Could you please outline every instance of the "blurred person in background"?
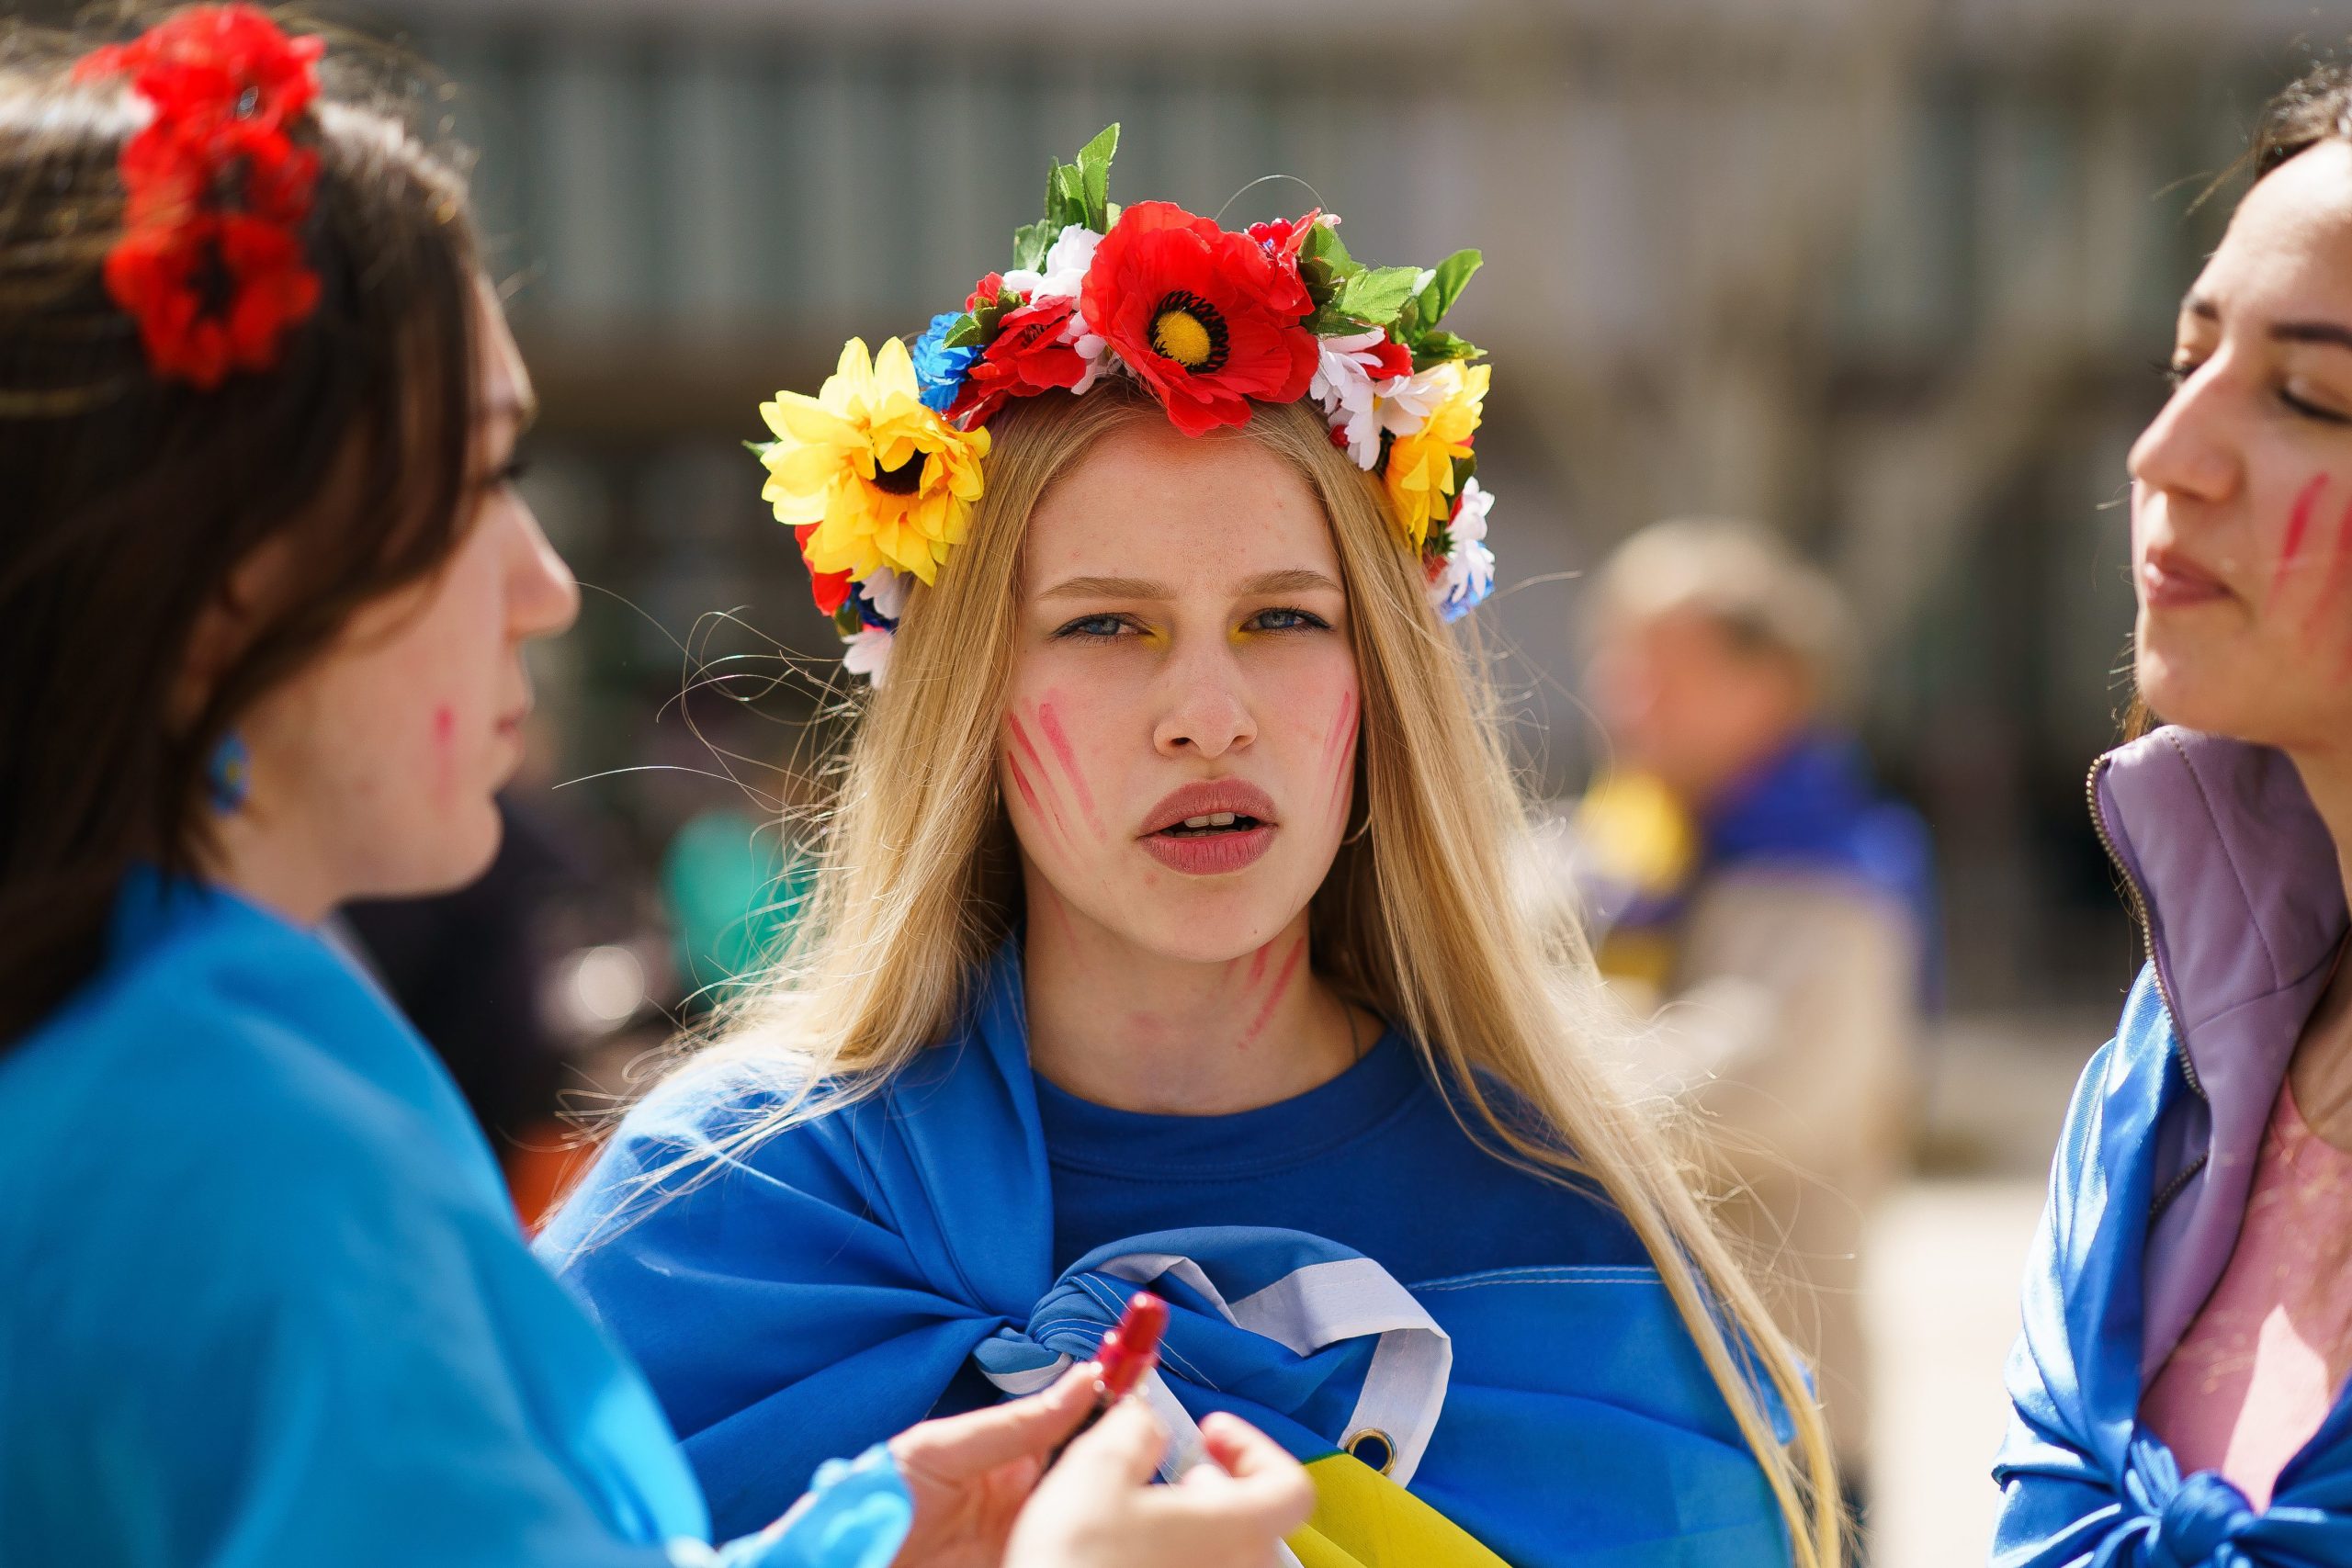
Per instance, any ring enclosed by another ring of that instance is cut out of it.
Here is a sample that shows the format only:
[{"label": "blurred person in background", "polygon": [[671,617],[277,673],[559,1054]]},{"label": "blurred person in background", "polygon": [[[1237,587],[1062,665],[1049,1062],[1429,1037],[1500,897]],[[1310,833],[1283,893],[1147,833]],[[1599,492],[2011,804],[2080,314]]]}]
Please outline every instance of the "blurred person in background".
[{"label": "blurred person in background", "polygon": [[1861,748],[1841,720],[1855,700],[1850,617],[1835,586],[1764,527],[1739,521],[1686,520],[1657,524],[1625,541],[1600,572],[1590,598],[1596,644],[1588,685],[1611,761],[1574,813],[1567,869],[1547,858],[1540,897],[1588,897],[1601,965],[1639,1013],[1657,1015],[1631,1065],[1638,1083],[1673,1094],[1697,1111],[1706,1152],[1729,1196],[1720,1210],[1765,1266],[1784,1273],[1800,1292],[1786,1314],[1814,1355],[1844,1478],[1858,1502],[1866,1471],[1870,1377],[1860,1312],[1859,1255],[1870,1210],[1902,1173],[1908,1150],[1914,1053],[1935,959],[1931,852],[1923,822],[1874,788]]},{"label": "blurred person in background", "polygon": [[526,1250],[489,1149],[441,1064],[318,926],[343,903],[454,889],[491,864],[530,697],[521,646],[568,626],[578,592],[511,482],[533,395],[477,249],[463,179],[402,115],[436,98],[237,5],[170,10],[132,40],[100,48],[0,25],[0,1562],[141,1568],[876,1567],[1145,1568],[1216,1561],[1264,1565],[1309,1505],[1299,1467],[1238,1421],[1217,1426],[1202,1485],[1146,1488],[1165,1436],[1130,1402],[1040,1484],[1045,1460],[1091,1403],[1080,1374],[1013,1406],[914,1427],[826,1476],[795,1517],[713,1550],[706,1505],[642,1378]]},{"label": "blurred person in background", "polygon": [[2327,65],[2273,101],[2248,159],[2256,179],[2180,309],[2169,366],[2173,395],[2131,451],[2135,681],[2147,716],[2165,723],[2099,759],[2090,776],[2093,816],[2142,922],[2149,955],[2111,1040],[2084,1071],[2052,1171],[2049,1204],[2026,1271],[2022,1334],[2007,1369],[2014,1419],[1994,1472],[2004,1491],[1994,1558],[2006,1568],[2061,1568],[2078,1563],[2279,1568],[2352,1562],[2352,967],[2344,964],[2352,855],[2352,68]]}]

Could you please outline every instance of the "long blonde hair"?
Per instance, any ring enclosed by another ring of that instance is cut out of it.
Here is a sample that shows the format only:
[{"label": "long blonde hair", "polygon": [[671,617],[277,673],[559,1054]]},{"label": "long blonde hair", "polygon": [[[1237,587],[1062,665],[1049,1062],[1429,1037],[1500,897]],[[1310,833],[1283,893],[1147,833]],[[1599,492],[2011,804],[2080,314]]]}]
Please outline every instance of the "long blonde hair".
[{"label": "long blonde hair", "polygon": [[[1396,538],[1376,484],[1334,446],[1312,409],[1260,406],[1247,425],[1211,439],[1249,439],[1288,462],[1311,483],[1329,517],[1349,602],[1363,711],[1356,811],[1366,831],[1350,832],[1310,909],[1314,967],[1396,1025],[1443,1082],[1462,1087],[1489,1146],[1545,1176],[1597,1185],[1639,1235],[1780,1503],[1801,1568],[1835,1568],[1840,1558],[1838,1493],[1819,1409],[1787,1344],[1718,1236],[1658,1129],[1633,1108],[1582,1044],[1607,1024],[1598,973],[1579,933],[1542,938],[1509,896],[1511,852],[1526,829],[1481,657],[1456,643],[1428,605],[1417,561]],[[1113,381],[1080,398],[1047,392],[995,420],[985,497],[936,585],[915,590],[898,632],[887,687],[873,695],[849,749],[810,912],[792,946],[695,1060],[748,1065],[788,1087],[785,1105],[732,1133],[717,1150],[727,1154],[880,1089],[921,1051],[953,1032],[984,959],[1015,925],[1020,894],[1011,832],[997,789],[996,748],[1014,654],[1023,546],[1031,514],[1047,488],[1110,429],[1165,414],[1142,392]],[[1768,1383],[1796,1427],[1791,1449],[1778,1441],[1753,1378]],[[1503,1113],[1481,1089],[1481,1073],[1542,1115],[1543,1127]]]}]

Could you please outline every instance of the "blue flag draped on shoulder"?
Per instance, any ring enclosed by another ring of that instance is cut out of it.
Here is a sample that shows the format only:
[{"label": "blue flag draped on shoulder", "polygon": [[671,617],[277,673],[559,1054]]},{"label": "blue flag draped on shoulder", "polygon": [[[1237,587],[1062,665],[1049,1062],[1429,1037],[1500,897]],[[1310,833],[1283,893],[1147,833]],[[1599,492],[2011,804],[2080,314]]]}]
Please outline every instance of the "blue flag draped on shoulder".
[{"label": "blue flag draped on shoulder", "polygon": [[827,1455],[853,1450],[942,1409],[1042,1387],[1069,1361],[1090,1356],[1134,1289],[1147,1284],[1172,1304],[1161,1369],[1146,1392],[1173,1432],[1170,1469],[1182,1468],[1199,1416],[1227,1409],[1261,1427],[1310,1467],[1319,1508],[1290,1550],[1303,1568],[1444,1568],[1473,1564],[1770,1564],[1789,1560],[1787,1536],[1770,1491],[1653,1269],[1618,1265],[1521,1268],[1403,1284],[1374,1259],[1301,1230],[1213,1224],[1144,1234],[1093,1251],[1057,1274],[1052,1266],[1052,1190],[1027,1051],[1018,954],[1008,947],[989,966],[965,1031],[925,1054],[876,1096],[736,1150],[720,1146],[784,1094],[739,1067],[687,1076],[643,1105],[541,1246],[638,1355],[661,1395],[722,1522],[773,1515]]}]

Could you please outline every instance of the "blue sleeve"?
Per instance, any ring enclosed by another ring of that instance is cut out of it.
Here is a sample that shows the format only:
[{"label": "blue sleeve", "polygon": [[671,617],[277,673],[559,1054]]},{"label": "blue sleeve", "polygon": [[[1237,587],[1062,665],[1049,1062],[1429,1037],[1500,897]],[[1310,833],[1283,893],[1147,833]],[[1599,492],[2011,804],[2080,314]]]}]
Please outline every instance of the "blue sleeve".
[{"label": "blue sleeve", "polygon": [[[0,1525],[0,1558],[27,1542],[26,1562],[134,1568],[662,1568],[671,1559],[660,1545],[626,1540],[590,1502],[594,1479],[560,1457],[509,1354],[540,1313],[562,1334],[562,1298],[510,1231],[499,1253],[429,1152],[403,1151],[383,1127],[308,1116],[297,1106],[269,1121],[203,1125],[140,1145],[96,1128],[90,1135],[120,1145],[76,1209],[48,1225],[50,1265],[18,1301],[41,1316],[17,1342],[15,1389],[28,1397],[7,1419],[39,1422],[40,1439],[15,1446],[32,1469],[6,1488],[23,1510]],[[571,1330],[593,1337],[593,1328],[572,1310]]]},{"label": "blue sleeve", "polygon": [[2009,1428],[1993,1472],[2003,1492],[1992,1554],[1996,1568],[2063,1568],[2088,1562],[2109,1535],[2133,1517],[2119,1501],[2104,1467],[2083,1444],[2091,1427],[2083,1404],[2067,1324],[2064,1260],[2075,1253],[2078,1204],[2087,1197],[2096,1201],[2103,1093],[2115,1043],[2095,1054],[2077,1085],[2053,1162],[2048,1201],[2029,1257],[2021,1300],[2022,1330],[2007,1361],[2005,1380],[2011,1401]]},{"label": "blue sleeve", "polygon": [[[631,1112],[582,1186],[540,1235],[540,1255],[581,1294],[643,1368],[695,1468],[721,1535],[746,1534],[791,1506],[823,1460],[861,1450],[929,1416],[994,1322],[940,1298],[882,1198],[869,1162],[893,1156],[886,1109],[874,1100],[749,1141],[778,1094],[739,1069],[731,1077],[709,1070],[667,1086]],[[869,1111],[879,1130],[860,1131]]]}]

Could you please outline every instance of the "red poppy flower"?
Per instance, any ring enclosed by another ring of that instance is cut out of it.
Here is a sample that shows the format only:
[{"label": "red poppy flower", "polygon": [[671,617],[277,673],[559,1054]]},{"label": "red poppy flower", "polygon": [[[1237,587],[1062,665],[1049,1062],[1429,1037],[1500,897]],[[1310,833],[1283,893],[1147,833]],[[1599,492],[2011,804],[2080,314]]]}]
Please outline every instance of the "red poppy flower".
[{"label": "red poppy flower", "polygon": [[947,412],[947,418],[967,430],[985,423],[1009,398],[1031,396],[1050,389],[1075,387],[1084,375],[1087,364],[1070,344],[1062,341],[1063,328],[1076,308],[1076,301],[1063,296],[1025,305],[1004,313],[995,338],[967,368],[966,382]]},{"label": "red poppy flower", "polygon": [[996,305],[1004,290],[1003,279],[1001,273],[992,271],[978,281],[967,297],[964,308],[967,313]]},{"label": "red poppy flower", "polygon": [[1249,399],[1284,403],[1305,395],[1317,366],[1317,340],[1299,322],[1313,308],[1293,261],[1272,257],[1258,242],[1161,201],[1128,206],[1101,243],[1081,288],[1081,310],[1091,331],[1106,339],[1126,366],[1158,393],[1178,428],[1193,436],[1249,419]]},{"label": "red poppy flower", "polygon": [[[828,616],[834,615],[849,599],[852,587],[852,574],[846,570],[828,573],[820,572],[810,566],[811,591],[816,606]],[[796,538],[802,547],[804,565],[807,564],[806,542],[820,525],[812,523],[794,526]]]},{"label": "red poppy flower", "polygon": [[153,227],[128,233],[108,254],[103,273],[110,294],[139,322],[151,366],[158,376],[177,377],[207,390],[217,386],[231,370],[259,370],[275,363],[282,333],[309,316],[318,301],[319,278],[305,264],[297,236],[283,227],[243,217],[197,214],[172,227]]},{"label": "red poppy flower", "polygon": [[249,119],[278,130],[307,108],[319,88],[314,66],[323,52],[324,40],[317,36],[289,37],[259,7],[243,4],[188,6],[129,42],[96,50],[78,62],[74,74],[80,81],[128,73],[132,90],[153,104],[157,120],[187,125],[195,120]]},{"label": "red poppy flower", "polygon": [[275,363],[283,333],[316,309],[320,281],[305,264],[299,231],[311,208],[319,156],[291,141],[287,129],[314,100],[322,39],[289,37],[254,6],[186,6],[129,43],[95,51],[74,68],[78,81],[128,74],[131,90],[152,105],[153,119],[127,142],[119,164],[126,192],[125,231],[107,258],[105,276],[110,295],[138,321],[153,371],[210,389],[233,369],[260,370]]}]

